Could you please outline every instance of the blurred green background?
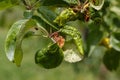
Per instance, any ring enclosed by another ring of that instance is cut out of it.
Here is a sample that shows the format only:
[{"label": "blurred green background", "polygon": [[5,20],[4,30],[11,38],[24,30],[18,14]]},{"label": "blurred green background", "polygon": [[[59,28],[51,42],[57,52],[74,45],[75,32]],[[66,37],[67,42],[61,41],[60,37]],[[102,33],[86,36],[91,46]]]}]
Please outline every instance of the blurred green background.
[{"label": "blurred green background", "polygon": [[97,51],[97,55],[96,52],[93,52],[92,56],[91,56],[83,61],[78,63],[75,63],[73,64],[62,61],[64,62],[58,67],[54,69],[46,69],[42,68],[35,64],[34,59],[34,55],[35,51],[44,46],[41,42],[41,45],[39,42],[43,41],[44,43],[45,39],[38,38],[34,37],[30,37],[29,39],[25,39],[22,46],[24,51],[24,55],[21,67],[16,67],[16,65],[11,62],[9,62],[5,54],[4,49],[4,44],[6,35],[10,27],[16,20],[19,20],[24,17],[22,16],[23,12],[23,8],[17,7],[15,8],[8,9],[6,10],[0,11],[0,80],[120,80],[120,75],[119,77],[120,71],[120,67],[117,71],[113,71],[111,72],[106,69],[102,62],[102,58],[104,54],[100,54],[103,52],[100,52],[103,47],[98,47],[100,51]]}]

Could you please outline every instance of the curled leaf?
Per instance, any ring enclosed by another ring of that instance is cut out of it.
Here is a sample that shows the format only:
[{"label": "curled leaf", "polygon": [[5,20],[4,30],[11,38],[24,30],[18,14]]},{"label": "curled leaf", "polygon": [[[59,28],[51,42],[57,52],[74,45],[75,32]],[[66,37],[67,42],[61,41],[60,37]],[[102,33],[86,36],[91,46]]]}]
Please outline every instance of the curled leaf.
[{"label": "curled leaf", "polygon": [[61,48],[57,45],[57,43],[53,44],[48,46],[48,47],[38,51],[37,52],[35,56],[35,63],[47,69],[55,68],[56,67],[60,65],[63,59],[63,52]]},{"label": "curled leaf", "polygon": [[23,19],[25,20],[20,20],[14,23],[8,32],[5,43],[5,50],[7,58],[11,61],[15,62],[17,66],[20,66],[22,60],[23,54],[22,48],[21,47],[22,41],[24,37],[24,36],[28,30],[32,27],[34,26],[32,25],[37,25],[32,21],[34,20]]},{"label": "curled leaf", "polygon": [[[16,40],[18,34],[19,34],[20,30],[21,30],[22,26],[25,26],[25,23],[29,20],[22,20],[18,21],[12,25],[12,26],[7,35],[5,45],[5,50],[7,57],[10,61],[14,61],[15,57],[16,47],[16,43],[17,45],[16,41],[18,42],[17,38]],[[22,51],[20,47],[19,49],[18,47],[17,52],[19,52],[19,60],[21,63],[22,55]],[[21,42],[20,41],[20,43],[21,43]],[[17,53],[16,52],[16,54],[17,54]]]},{"label": "curled leaf", "polygon": [[103,0],[90,0],[90,6],[97,10],[100,10],[103,6],[105,1]]},{"label": "curled leaf", "polygon": [[70,36],[71,36],[74,41],[75,45],[76,45],[78,50],[81,56],[82,55],[83,56],[84,55],[83,44],[83,43],[80,32],[75,28],[71,26],[65,25],[67,26],[65,26],[60,30],[61,32],[66,34]]},{"label": "curled leaf", "polygon": [[76,13],[70,8],[64,10],[60,13],[59,17],[58,15],[54,21],[56,23],[60,26],[66,25],[65,24],[66,22],[72,19],[76,16]]}]

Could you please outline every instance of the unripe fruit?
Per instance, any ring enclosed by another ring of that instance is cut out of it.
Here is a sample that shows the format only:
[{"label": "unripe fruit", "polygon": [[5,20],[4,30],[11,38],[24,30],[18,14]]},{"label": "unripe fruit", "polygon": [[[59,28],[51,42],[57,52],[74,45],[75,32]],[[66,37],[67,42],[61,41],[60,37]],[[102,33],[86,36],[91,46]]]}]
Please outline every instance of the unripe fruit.
[{"label": "unripe fruit", "polygon": [[110,43],[110,39],[108,38],[103,38],[101,42],[99,43],[102,45],[106,47],[107,48],[111,48]]}]

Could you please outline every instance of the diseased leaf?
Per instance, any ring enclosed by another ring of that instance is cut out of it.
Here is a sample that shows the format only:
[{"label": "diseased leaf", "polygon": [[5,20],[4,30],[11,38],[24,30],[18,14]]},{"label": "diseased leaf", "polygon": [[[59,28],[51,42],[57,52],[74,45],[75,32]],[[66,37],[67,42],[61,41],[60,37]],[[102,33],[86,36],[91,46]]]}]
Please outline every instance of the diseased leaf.
[{"label": "diseased leaf", "polygon": [[[68,26],[68,25],[64,26],[60,31],[61,32],[69,36],[73,39],[73,42],[71,42],[71,45],[69,45],[71,48],[68,48],[69,51],[67,51],[68,52],[70,51],[70,53],[67,53],[67,56],[65,56],[70,58],[65,58],[66,61],[68,61],[68,62],[76,62],[79,61],[83,59],[83,56],[84,56],[83,42],[82,41],[81,35],[80,32],[75,28],[71,26]],[[75,60],[75,59],[72,60],[71,58],[75,58],[76,55],[77,59]],[[65,51],[65,55],[66,55],[66,51]],[[72,45],[73,42],[75,43]],[[67,45],[66,42],[65,45]],[[74,47],[73,45],[75,45]],[[75,47],[77,48],[75,49]],[[66,49],[67,50],[67,48]],[[70,49],[70,50],[69,49]],[[69,54],[69,55],[68,55]]]},{"label": "diseased leaf", "polygon": [[7,35],[5,44],[5,48],[6,54],[8,58],[10,61],[14,61],[14,53],[16,42],[16,37],[20,30],[23,25],[26,25],[24,24],[28,21],[26,20],[22,20],[18,21],[12,25],[12,26]]},{"label": "diseased leaf", "polygon": [[97,10],[99,10],[103,7],[105,0],[90,0],[90,6]]},{"label": "diseased leaf", "polygon": [[14,61],[18,67],[19,66],[20,66],[22,59],[22,57],[19,57],[23,55],[22,52],[22,47],[21,49],[22,41],[25,35],[28,31],[29,29],[37,25],[36,24],[34,21],[34,20],[31,19],[29,20],[24,24],[26,25],[23,25],[23,28],[22,26],[19,32],[19,34],[17,34],[16,39],[16,47],[15,45],[16,49],[15,47]]},{"label": "diseased leaf", "polygon": [[60,26],[64,26],[66,22],[67,22],[75,18],[76,14],[71,8],[69,8],[64,10],[60,13],[59,17],[58,15],[54,21],[54,23],[56,23]]},{"label": "diseased leaf", "polygon": [[48,47],[38,51],[37,52],[35,56],[35,63],[47,69],[55,68],[56,67],[60,65],[63,59],[63,52],[61,48],[57,45],[57,43],[53,44],[48,46]]},{"label": "diseased leaf", "polygon": [[20,64],[22,60],[23,54],[21,46],[23,38],[24,38],[24,36],[28,30],[32,27],[34,27],[32,26],[36,24],[32,21],[34,20],[23,19],[25,20],[20,20],[14,23],[10,29],[7,35],[5,43],[5,51],[8,59],[11,61],[15,62],[17,66],[20,66]]}]

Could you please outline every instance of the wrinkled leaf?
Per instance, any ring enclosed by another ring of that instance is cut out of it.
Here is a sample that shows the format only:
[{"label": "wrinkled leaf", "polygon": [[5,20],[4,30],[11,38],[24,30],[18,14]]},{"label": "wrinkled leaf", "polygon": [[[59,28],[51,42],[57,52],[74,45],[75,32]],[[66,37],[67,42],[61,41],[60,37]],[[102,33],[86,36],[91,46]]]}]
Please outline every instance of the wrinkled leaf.
[{"label": "wrinkled leaf", "polygon": [[90,0],[90,6],[97,10],[100,10],[103,6],[105,1],[103,0]]},{"label": "wrinkled leaf", "polygon": [[63,52],[61,48],[59,48],[59,47],[56,43],[54,44],[48,46],[48,47],[38,51],[37,52],[35,56],[35,63],[47,69],[55,68],[56,67],[60,65],[63,59]]},{"label": "wrinkled leaf", "polygon": [[76,46],[78,50],[80,55],[83,56],[84,54],[83,43],[80,32],[75,28],[71,26],[70,26],[67,25],[63,27],[60,31],[65,34],[70,36],[74,41],[74,43]]},{"label": "wrinkled leaf", "polygon": [[83,56],[79,54],[79,50],[78,50],[76,45],[74,44],[74,40],[72,39],[70,40],[65,42],[65,44],[63,48],[64,52],[64,60],[68,62],[73,63],[80,61],[83,59]]},{"label": "wrinkled leaf", "polygon": [[75,19],[73,18],[77,15],[76,14],[71,8],[67,9],[66,9],[61,12],[59,16],[58,15],[54,21],[56,23],[60,26],[66,25],[65,24],[65,23],[73,19]]}]

